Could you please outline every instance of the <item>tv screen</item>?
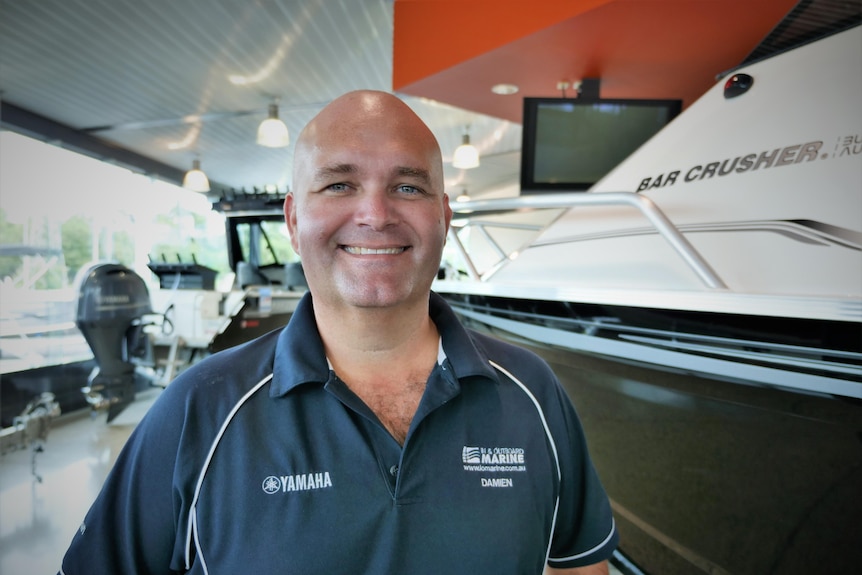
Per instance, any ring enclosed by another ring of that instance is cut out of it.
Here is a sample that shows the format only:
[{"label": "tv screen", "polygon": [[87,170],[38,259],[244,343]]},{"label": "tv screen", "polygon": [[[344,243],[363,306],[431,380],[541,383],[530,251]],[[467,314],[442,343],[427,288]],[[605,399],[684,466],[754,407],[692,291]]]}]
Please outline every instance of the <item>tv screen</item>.
[{"label": "tv screen", "polygon": [[556,191],[582,191],[588,189],[673,119],[681,111],[681,100],[594,99],[541,98],[524,98],[521,170],[521,193]]}]

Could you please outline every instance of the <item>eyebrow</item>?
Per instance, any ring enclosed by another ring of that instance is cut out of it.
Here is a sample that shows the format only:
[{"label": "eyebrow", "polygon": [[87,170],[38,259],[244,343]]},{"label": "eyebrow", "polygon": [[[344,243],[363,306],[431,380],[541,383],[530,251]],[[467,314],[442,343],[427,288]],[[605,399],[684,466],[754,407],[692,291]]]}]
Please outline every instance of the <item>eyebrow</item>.
[{"label": "eyebrow", "polygon": [[357,167],[353,164],[345,164],[338,164],[323,166],[316,171],[314,175],[314,180],[317,181],[326,180],[334,176],[339,176],[354,173],[358,171]]},{"label": "eyebrow", "polygon": [[429,171],[421,168],[407,167],[398,167],[395,171],[396,175],[415,179],[420,181],[426,185],[430,185],[431,179]]},{"label": "eyebrow", "polygon": [[[316,171],[314,177],[315,181],[327,180],[334,177],[358,173],[359,171],[358,167],[354,164],[348,163],[343,163],[323,166]],[[398,166],[392,171],[395,176],[412,178],[418,180],[427,185],[430,185],[431,179],[429,171],[422,168],[403,166]]]}]

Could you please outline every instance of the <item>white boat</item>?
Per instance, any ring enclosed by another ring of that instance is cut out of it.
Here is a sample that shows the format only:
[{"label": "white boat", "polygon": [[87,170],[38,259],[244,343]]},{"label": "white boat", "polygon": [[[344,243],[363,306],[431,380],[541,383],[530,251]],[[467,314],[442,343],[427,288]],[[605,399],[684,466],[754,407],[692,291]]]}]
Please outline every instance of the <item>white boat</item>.
[{"label": "white boat", "polygon": [[85,407],[86,403],[80,391],[94,366],[93,355],[80,331],[75,326],[76,293],[73,287],[65,285],[51,289],[36,289],[39,280],[52,273],[64,279],[66,272],[59,272],[62,252],[39,245],[0,245],[0,257],[15,263],[8,267],[13,273],[0,279],[0,444],[0,452],[6,449],[4,439],[33,402],[46,393],[53,394],[63,412]]},{"label": "white boat", "polygon": [[852,27],[732,71],[585,193],[558,193],[453,204],[457,216],[450,243],[462,257],[447,262],[447,273],[433,285],[469,325],[535,349],[552,364],[582,417],[596,464],[609,492],[620,527],[622,556],[647,573],[848,573],[862,564],[858,530],[862,520],[862,161],[862,27]]}]

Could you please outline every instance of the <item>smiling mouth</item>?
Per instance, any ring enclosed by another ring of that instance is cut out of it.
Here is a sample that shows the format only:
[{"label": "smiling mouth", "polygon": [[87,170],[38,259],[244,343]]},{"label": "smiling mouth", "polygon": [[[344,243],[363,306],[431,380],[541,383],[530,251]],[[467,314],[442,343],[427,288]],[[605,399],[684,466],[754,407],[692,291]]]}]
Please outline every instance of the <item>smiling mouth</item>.
[{"label": "smiling mouth", "polygon": [[374,248],[368,248],[356,246],[341,246],[346,252],[355,255],[396,255],[402,253],[408,249],[407,247]]}]

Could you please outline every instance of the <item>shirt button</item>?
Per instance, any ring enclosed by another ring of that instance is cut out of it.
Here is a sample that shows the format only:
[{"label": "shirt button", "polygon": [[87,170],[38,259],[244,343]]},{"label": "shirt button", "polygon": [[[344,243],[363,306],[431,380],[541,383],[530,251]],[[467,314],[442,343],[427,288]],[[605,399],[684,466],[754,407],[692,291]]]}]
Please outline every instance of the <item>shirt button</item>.
[{"label": "shirt button", "polygon": [[392,476],[396,476],[398,472],[398,468],[399,469],[397,465],[392,465],[389,470],[389,471]]}]

